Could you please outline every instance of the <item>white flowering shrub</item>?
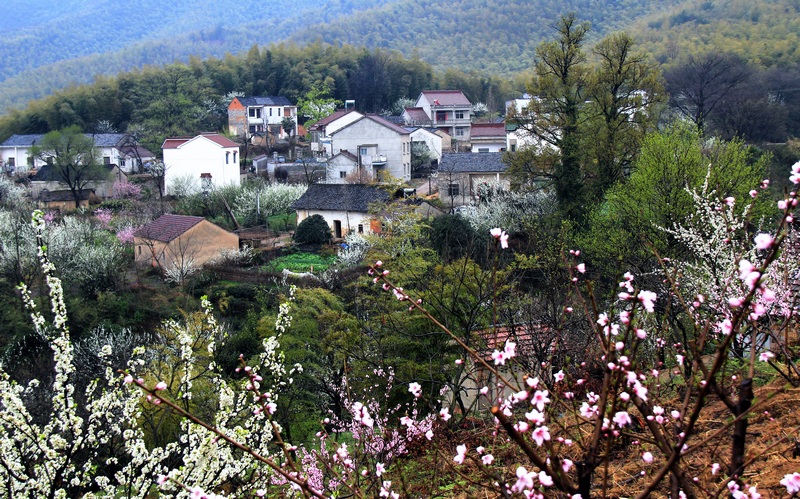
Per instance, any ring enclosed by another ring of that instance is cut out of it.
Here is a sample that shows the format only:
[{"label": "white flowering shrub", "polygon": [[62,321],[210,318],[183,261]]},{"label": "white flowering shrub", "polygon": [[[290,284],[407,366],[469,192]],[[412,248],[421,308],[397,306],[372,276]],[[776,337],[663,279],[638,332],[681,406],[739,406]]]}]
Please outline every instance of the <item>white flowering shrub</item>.
[{"label": "white flowering shrub", "polygon": [[243,218],[247,225],[262,225],[269,216],[290,212],[289,207],[307,191],[307,185],[274,183],[265,185],[253,184],[243,187],[236,197],[233,208],[234,213],[239,217]]},{"label": "white flowering shrub", "polygon": [[368,251],[372,246],[369,240],[361,234],[351,232],[345,236],[343,244],[340,245],[337,252],[337,264],[343,267],[350,267],[360,265],[363,261]]},{"label": "white flowering shrub", "polygon": [[466,218],[477,232],[485,234],[495,227],[502,227],[509,233],[519,232],[523,230],[525,221],[533,217],[541,217],[555,212],[557,205],[554,194],[546,191],[533,191],[522,193],[512,193],[498,190],[496,195],[485,201],[461,211],[461,215]]}]

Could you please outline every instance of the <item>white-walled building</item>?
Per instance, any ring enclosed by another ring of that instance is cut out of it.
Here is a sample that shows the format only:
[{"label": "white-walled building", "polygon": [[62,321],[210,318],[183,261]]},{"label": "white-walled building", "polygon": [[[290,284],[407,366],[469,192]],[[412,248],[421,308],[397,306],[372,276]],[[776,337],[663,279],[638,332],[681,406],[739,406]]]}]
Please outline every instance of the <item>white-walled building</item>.
[{"label": "white-walled building", "polygon": [[318,121],[308,128],[308,133],[310,136],[310,145],[311,151],[320,155],[327,157],[335,155],[339,151],[333,151],[331,144],[331,134],[365,116],[363,114],[352,109],[345,109],[336,111],[330,115]]},{"label": "white-walled building", "polygon": [[411,177],[411,137],[409,131],[378,116],[372,115],[363,116],[330,134],[333,154],[345,151],[356,156],[358,168],[364,168],[375,178],[379,179],[387,174],[402,181],[408,181]]},{"label": "white-walled building", "polygon": [[367,233],[380,232],[380,222],[375,215],[370,214],[370,205],[374,203],[385,203],[389,201],[390,197],[386,191],[375,185],[353,184],[311,184],[303,196],[291,206],[296,211],[298,224],[310,216],[319,215],[323,217],[331,228],[334,238],[340,239],[351,233]]},{"label": "white-walled building", "polygon": [[507,141],[506,128],[504,123],[477,123],[472,125],[471,134],[471,148],[472,152],[489,153],[502,152],[506,150],[507,146]]},{"label": "white-walled building", "polygon": [[229,105],[228,110],[228,120],[230,134],[247,137],[268,132],[281,139],[286,138],[287,134],[283,127],[283,119],[290,118],[295,122],[291,134],[296,136],[298,131],[297,116],[297,106],[291,103],[285,96],[248,96],[246,97],[235,97]]},{"label": "white-walled building", "polygon": [[410,132],[412,144],[415,142],[423,142],[427,146],[431,156],[430,160],[435,160],[437,164],[441,159],[443,148],[441,135],[437,134],[435,129],[405,127]]},{"label": "white-walled building", "polygon": [[430,120],[430,126],[443,129],[455,140],[462,142],[469,142],[471,133],[471,115],[472,105],[466,96],[459,90],[426,90],[421,93],[416,102],[415,107],[421,108]]},{"label": "white-walled building", "polygon": [[226,185],[240,185],[239,144],[216,133],[205,133],[193,137],[167,138],[162,147],[165,170],[164,181],[167,194],[174,194],[173,188],[176,182],[186,182],[195,183],[200,190],[208,190]]},{"label": "white-walled building", "polygon": [[[83,134],[93,141],[96,156],[98,161],[107,165],[116,165],[125,173],[136,172],[143,163],[154,160],[155,156],[150,152],[140,146],[131,135],[122,133],[100,133],[96,134]],[[4,173],[25,172],[32,168],[39,168],[47,164],[43,159],[34,157],[32,153],[33,148],[40,145],[45,134],[14,134],[0,145],[0,158]]]}]

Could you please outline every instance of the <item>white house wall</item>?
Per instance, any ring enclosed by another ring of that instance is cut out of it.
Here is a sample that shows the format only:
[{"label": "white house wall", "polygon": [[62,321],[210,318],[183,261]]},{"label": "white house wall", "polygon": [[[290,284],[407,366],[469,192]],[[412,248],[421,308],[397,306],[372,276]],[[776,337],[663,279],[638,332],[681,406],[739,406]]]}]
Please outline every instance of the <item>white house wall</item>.
[{"label": "white house wall", "polygon": [[336,211],[304,210],[297,210],[297,224],[301,223],[304,219],[317,214],[321,215],[325,220],[334,234],[336,220],[340,222],[342,230],[341,238],[352,232],[358,233],[358,225],[361,224],[364,233],[371,233],[370,222],[372,218],[369,214],[360,212]]},{"label": "white house wall", "polygon": [[411,138],[412,142],[425,142],[431,153],[431,159],[435,159],[437,161],[441,160],[442,152],[442,137],[423,129],[418,129],[411,133]]},{"label": "white house wall", "polygon": [[[187,177],[196,178],[197,186],[200,187],[201,174],[210,172],[214,187],[221,187],[227,185],[240,186],[239,152],[238,147],[223,147],[206,138],[200,136],[186,142],[177,148],[168,148],[163,150],[163,157],[166,170],[165,175],[166,194],[174,194],[170,190],[175,179]],[[230,153],[226,162],[226,153]]]},{"label": "white house wall", "polygon": [[377,145],[377,156],[386,156],[386,165],[382,169],[394,177],[406,181],[410,179],[411,152],[411,139],[409,134],[401,134],[369,119],[365,118],[346,127],[341,129],[332,136],[332,147],[335,154],[341,151],[347,151],[357,156],[359,155],[359,147],[363,145]]}]

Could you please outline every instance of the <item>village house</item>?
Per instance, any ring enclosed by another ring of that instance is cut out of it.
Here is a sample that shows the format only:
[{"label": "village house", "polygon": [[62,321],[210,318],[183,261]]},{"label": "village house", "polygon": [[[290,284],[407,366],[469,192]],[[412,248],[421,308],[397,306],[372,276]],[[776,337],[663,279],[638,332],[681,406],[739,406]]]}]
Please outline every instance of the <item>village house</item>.
[{"label": "village house", "polygon": [[204,133],[191,137],[167,138],[164,142],[162,148],[165,171],[164,175],[165,193],[175,195],[179,184],[187,184],[191,187],[207,192],[213,189],[228,185],[239,186],[241,182],[241,175],[239,163],[239,144],[217,133]]},{"label": "village house", "polygon": [[[94,180],[84,181],[75,186],[87,192],[91,191],[97,198],[104,199],[112,197],[114,192],[114,184],[128,182],[127,175],[116,164],[104,164],[98,166],[98,173],[103,172],[102,177],[96,175]],[[45,192],[65,191],[69,192],[69,186],[59,173],[57,166],[45,165],[38,169],[30,179],[30,193],[33,199],[40,199],[40,195]],[[75,208],[74,201],[71,208]]]},{"label": "village house", "polygon": [[154,221],[139,228],[134,234],[134,244],[135,260],[137,264],[154,266],[165,270],[176,267],[181,269],[196,268],[219,256],[223,250],[238,251],[240,237],[208,221],[202,217],[165,214]]},{"label": "village house", "polygon": [[[465,95],[459,90],[426,90],[421,93],[416,102],[414,108],[421,108],[430,123],[419,123],[423,126],[429,126],[442,129],[453,139],[463,143],[469,143],[471,135],[471,115],[472,105]],[[412,120],[422,120],[421,115],[416,111],[407,113]]]},{"label": "village house", "polygon": [[353,109],[336,110],[336,111],[330,115],[321,119],[308,128],[308,134],[310,138],[310,148],[313,153],[326,157],[331,157],[339,151],[334,152],[331,145],[331,134],[355,121],[364,117],[363,114]]},{"label": "village house", "polygon": [[[229,133],[250,139],[255,136],[263,136],[267,133],[279,139],[286,139],[289,135],[294,136],[298,135],[297,112],[297,106],[291,103],[285,96],[249,96],[247,97],[235,97],[228,106],[228,121]],[[290,118],[295,124],[288,135],[282,124],[285,118]]]},{"label": "village house", "polygon": [[[76,208],[75,198],[71,190],[58,190],[52,191],[46,190],[42,190],[35,199],[39,208],[48,211],[68,211]],[[78,208],[82,208],[87,209],[93,206],[100,204],[102,200],[96,196],[93,190],[89,189],[85,189],[78,192]]]},{"label": "village house", "polygon": [[347,151],[358,159],[356,169],[363,169],[370,177],[380,180],[386,179],[387,175],[402,181],[408,181],[411,177],[411,141],[410,134],[407,130],[376,115],[362,115],[361,117],[330,134],[332,150],[336,153]]},{"label": "village house", "polygon": [[[96,134],[83,134],[93,140],[96,159],[106,165],[117,165],[126,173],[135,172],[144,164],[155,159],[155,155],[140,146],[131,135],[122,133],[100,133]],[[14,134],[0,145],[0,159],[4,173],[22,173],[48,164],[47,159],[38,158],[33,156],[33,148],[40,144],[45,134]]]},{"label": "village house", "polygon": [[443,144],[442,137],[443,133],[437,133],[438,129],[415,127],[406,127],[411,136],[412,148],[413,149],[415,143],[424,143],[428,150],[430,155],[430,160],[433,165],[438,165],[443,152]]},{"label": "village house", "polygon": [[472,125],[471,134],[471,148],[472,152],[486,153],[489,152],[502,152],[506,150],[507,144],[506,128],[504,123],[477,123]]},{"label": "village house", "polygon": [[444,153],[437,174],[437,181],[440,199],[451,208],[458,206],[477,202],[483,190],[489,188],[496,188],[507,189],[511,186],[506,173],[508,167],[502,160],[502,153]]},{"label": "village house", "polygon": [[370,205],[374,203],[385,203],[389,201],[390,197],[386,191],[375,185],[353,184],[312,184],[304,194],[290,207],[297,212],[297,224],[301,223],[304,219],[317,214],[322,216],[328,224],[335,239],[341,239],[351,232],[360,233],[380,233],[381,223],[370,212]]}]

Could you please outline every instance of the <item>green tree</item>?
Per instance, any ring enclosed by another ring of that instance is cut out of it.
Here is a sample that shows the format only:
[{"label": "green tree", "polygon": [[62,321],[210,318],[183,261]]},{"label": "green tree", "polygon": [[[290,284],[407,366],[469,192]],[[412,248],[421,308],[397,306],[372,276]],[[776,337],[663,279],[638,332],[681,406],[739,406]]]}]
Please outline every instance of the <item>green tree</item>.
[{"label": "green tree", "polygon": [[331,114],[341,102],[331,97],[331,89],[327,84],[317,82],[312,87],[298,103],[298,114],[307,118],[306,126],[310,125]]},{"label": "green tree", "polygon": [[[695,127],[684,124],[677,124],[664,131],[650,134],[643,141],[641,153],[635,164],[635,168],[629,179],[616,185],[608,191],[606,201],[591,214],[591,236],[580,245],[592,249],[589,256],[597,267],[618,263],[622,268],[608,268],[609,275],[630,269],[645,270],[652,264],[652,248],[665,257],[682,258],[686,248],[660,228],[672,228],[675,223],[682,222],[693,212],[693,200],[687,189],[699,190],[705,181],[721,200],[729,196],[739,200],[749,197],[748,190],[765,176],[769,162],[768,155],[758,155],[741,141],[715,142],[709,146],[703,143]],[[766,205],[760,202],[751,216],[756,220],[768,213]]]},{"label": "green tree", "polygon": [[38,146],[34,147],[32,151],[35,156],[46,162],[52,170],[54,177],[67,185],[74,199],[75,207],[79,207],[82,190],[92,182],[106,178],[109,172],[98,160],[94,147],[94,141],[88,136],[84,135],[76,125],[60,131],[54,131],[45,135]]},{"label": "green tree", "polygon": [[306,218],[298,224],[294,237],[296,242],[300,244],[327,244],[332,238],[332,233],[328,224],[321,215],[316,214]]},{"label": "green tree", "polygon": [[599,60],[599,66],[589,75],[586,95],[589,109],[587,122],[584,128],[588,128],[589,148],[593,151],[591,163],[587,170],[593,200],[602,200],[604,193],[630,170],[646,133],[654,129],[659,114],[658,107],[666,101],[659,71],[649,60],[645,53],[635,51],[635,41],[624,32],[607,36],[594,47],[593,52]]}]

